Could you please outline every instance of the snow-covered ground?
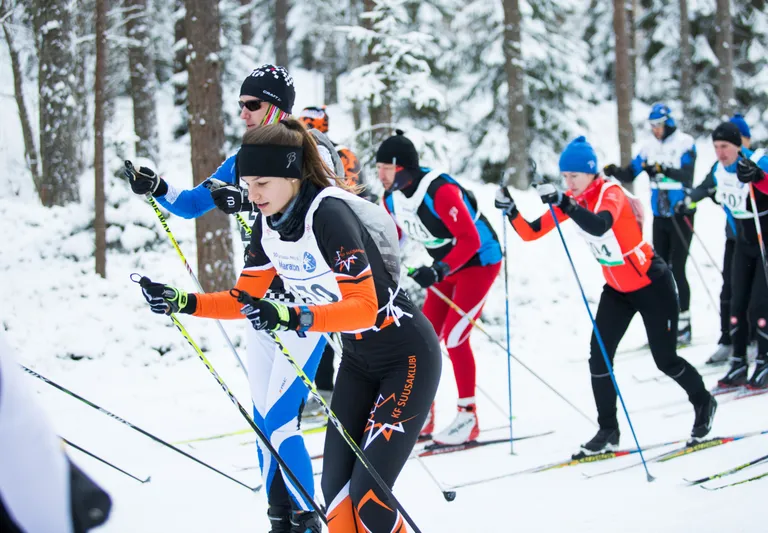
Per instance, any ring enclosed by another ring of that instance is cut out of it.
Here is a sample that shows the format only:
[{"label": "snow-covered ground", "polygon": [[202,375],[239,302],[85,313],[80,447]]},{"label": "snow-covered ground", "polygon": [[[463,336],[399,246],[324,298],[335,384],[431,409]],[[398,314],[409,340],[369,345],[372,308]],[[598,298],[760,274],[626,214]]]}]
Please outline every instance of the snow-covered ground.
[{"label": "snow-covered ground", "polygon": [[[170,442],[246,428],[242,418],[169,321],[150,313],[130,275],[134,271],[190,290],[194,287],[147,206],[120,180],[111,178],[108,185],[110,240],[123,250],[109,252],[106,281],[93,274],[91,219],[92,170],[83,170],[81,205],[50,209],[40,207],[23,164],[20,127],[10,111],[4,116],[0,149],[0,214],[3,235],[0,256],[0,319],[20,362]],[[554,429],[554,435],[516,443],[513,456],[504,444],[407,463],[395,491],[423,532],[536,531],[604,532],[765,531],[756,503],[765,497],[768,479],[713,493],[685,486],[681,478],[707,475],[766,453],[768,436],[750,438],[649,468],[657,480],[649,484],[641,467],[587,481],[583,475],[637,461],[637,456],[538,474],[525,474],[459,489],[455,502],[447,503],[422,467],[428,467],[445,487],[491,477],[566,458],[595,431],[592,425],[514,361],[512,365],[514,434],[521,435]],[[265,495],[252,493],[182,457],[37,380],[25,376],[61,435],[151,482],[142,485],[73,450],[71,455],[112,494],[115,508],[104,532],[153,532],[268,531]],[[524,243],[509,229],[509,285],[512,352],[591,418],[595,417],[587,365],[590,323],[557,233],[533,243]],[[684,393],[668,381],[639,384],[635,379],[659,374],[649,354],[617,356],[617,375],[641,445],[687,437],[694,414],[685,410]],[[696,217],[696,229],[718,264],[712,265],[697,240],[690,253],[705,277],[703,281],[689,262],[694,337],[699,344],[681,353],[695,364],[702,364],[714,349],[720,327],[717,312],[710,303],[704,287],[719,297],[725,219],[717,207],[705,201]],[[473,338],[478,367],[480,422],[486,428],[502,426],[507,418],[507,360],[503,351],[476,332]],[[249,434],[184,447],[193,454],[250,485],[259,484],[255,447]],[[249,405],[247,383],[213,323],[189,317],[183,321],[243,405]],[[176,186],[191,184],[188,142],[171,142],[172,108],[170,94],[160,93],[161,170]],[[766,428],[766,396],[721,404],[712,433],[720,436]],[[562,228],[594,311],[603,284],[599,268],[568,222]],[[601,164],[619,159],[612,103],[588,111],[595,129],[588,133],[600,152]],[[130,156],[130,103],[121,100],[109,132],[108,169],[118,170],[123,156]],[[500,276],[482,318],[493,338],[504,342],[504,286]],[[446,366],[438,397],[438,427],[452,420],[456,392],[450,364]],[[494,188],[467,179],[463,182],[476,192],[481,208],[502,235],[501,217],[492,207]],[[170,216],[169,223],[191,264],[195,259],[193,223]],[[522,212],[531,219],[545,211],[534,191],[514,193]],[[697,179],[702,180],[715,158],[709,139],[700,140]],[[318,102],[310,100],[316,80],[298,72],[298,108]],[[342,138],[352,130],[338,105],[332,109],[332,138]],[[642,324],[636,319],[619,349],[644,344]],[[0,93],[12,94],[7,56],[0,56]],[[236,344],[241,345],[245,323],[225,324]],[[636,187],[638,196],[647,202],[647,180],[641,176]],[[622,420],[623,448],[634,443],[626,421]],[[322,450],[322,434],[307,438],[313,453]],[[744,477],[768,471],[768,464],[744,471]],[[504,436],[508,430],[495,430],[488,437]],[[714,385],[717,375],[707,375],[707,384]]]}]

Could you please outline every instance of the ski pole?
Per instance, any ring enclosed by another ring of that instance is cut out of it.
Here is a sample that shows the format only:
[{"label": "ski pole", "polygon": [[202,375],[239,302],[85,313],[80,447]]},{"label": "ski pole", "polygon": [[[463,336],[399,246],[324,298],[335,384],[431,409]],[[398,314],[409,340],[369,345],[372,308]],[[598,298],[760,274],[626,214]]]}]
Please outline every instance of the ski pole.
[{"label": "ski pole", "polygon": [[[430,290],[435,294],[463,318],[467,319],[471,325],[477,329],[482,333],[494,344],[506,352],[505,347],[489,333],[475,320],[454,303],[454,302],[438,289],[431,285],[428,290]],[[594,421],[545,380],[534,371],[520,359],[509,351],[509,356],[513,359],[550,390],[570,406],[592,425],[596,425]]]},{"label": "ski pole", "polygon": [[651,482],[655,479],[650,473],[629,414],[619,387],[617,383],[609,357],[591,310],[578,274],[568,248],[553,206],[550,203],[549,208],[551,216],[554,221],[579,288],[586,308],[593,326],[593,329],[612,382],[625,414],[639,454],[647,475],[647,481]]},{"label": "ski pole", "polygon": [[104,414],[126,426],[188,458],[222,476],[252,491],[258,491],[262,486],[251,487],[232,477],[182,450],[124,419],[51,380],[32,370],[23,365],[20,365],[24,371],[51,386],[65,393]]},{"label": "ski pole", "polygon": [[[284,473],[296,487],[303,497],[326,525],[328,522],[325,514],[320,507],[309,494],[293,472],[281,457],[267,437],[254,421],[252,417],[243,407],[223,380],[216,371],[211,363],[174,314],[169,314],[170,319],[195,352],[243,417],[250,426],[279,465]],[[149,279],[142,276],[138,283],[144,287],[149,283]],[[132,275],[131,279],[136,282]]]},{"label": "ski pole", "polygon": [[[395,496],[391,489],[381,477],[373,465],[356,442],[347,431],[321,395],[300,365],[296,361],[276,334],[272,331],[267,331],[289,363],[294,369],[297,375],[323,407],[330,423],[334,426],[358,459],[384,493],[387,499],[391,501],[405,519],[411,526],[416,533],[421,531]],[[246,292],[232,288],[229,293],[241,303],[246,304],[253,301],[252,297]]]},{"label": "ski pole", "polygon": [[[681,229],[674,216],[671,218],[672,224],[678,236],[682,243],[688,243],[687,255],[694,267],[702,282],[711,304],[719,316],[720,312],[719,306],[716,305],[715,301],[702,272],[696,260],[695,260],[690,252],[690,241],[687,241],[684,236]],[[689,221],[689,227],[691,227]]]},{"label": "ski pole", "polygon": [[763,271],[766,278],[766,282],[768,285],[768,265],[766,262],[766,253],[761,226],[759,218],[753,184],[751,182],[749,185],[750,199],[752,207],[754,221],[755,223],[762,260]]},{"label": "ski pole", "polygon": [[85,449],[62,437],[60,437],[62,441],[71,447],[89,456],[114,469],[139,482],[143,484],[149,482],[151,478],[149,475],[146,479],[142,479],[128,472]]},{"label": "ski pole", "polygon": [[[146,193],[145,198],[153,209],[171,243],[200,292],[204,293],[202,286],[185,257],[168,224],[157,203],[150,193]],[[240,358],[232,342],[220,321],[216,320],[216,324],[224,337],[228,345],[246,376],[247,378],[248,373],[247,369]],[[131,172],[135,174],[134,168],[131,162],[126,160],[124,164]]]},{"label": "ski pole", "polygon": [[705,245],[703,240],[695,230],[691,222],[687,216],[682,217],[695,238],[696,237],[700,245],[709,259],[712,265],[717,269],[719,273],[723,276],[723,270],[718,267],[717,263]]},{"label": "ski pole", "polygon": [[505,295],[506,338],[507,362],[508,384],[509,417],[510,431],[510,453],[514,455],[514,450],[512,402],[511,348],[510,320],[509,305],[509,290],[508,267],[508,253],[507,224],[506,217],[502,212],[503,239],[504,243],[502,259],[503,260]]}]

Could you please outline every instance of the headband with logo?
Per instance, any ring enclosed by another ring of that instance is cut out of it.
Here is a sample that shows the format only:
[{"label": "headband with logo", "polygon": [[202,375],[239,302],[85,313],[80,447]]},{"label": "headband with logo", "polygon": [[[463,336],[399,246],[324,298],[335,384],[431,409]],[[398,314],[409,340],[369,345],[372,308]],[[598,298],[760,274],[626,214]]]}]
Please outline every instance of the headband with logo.
[{"label": "headband with logo", "polygon": [[303,148],[280,145],[261,145],[243,144],[237,155],[237,168],[240,176],[279,177],[302,179],[301,173],[303,157]]}]

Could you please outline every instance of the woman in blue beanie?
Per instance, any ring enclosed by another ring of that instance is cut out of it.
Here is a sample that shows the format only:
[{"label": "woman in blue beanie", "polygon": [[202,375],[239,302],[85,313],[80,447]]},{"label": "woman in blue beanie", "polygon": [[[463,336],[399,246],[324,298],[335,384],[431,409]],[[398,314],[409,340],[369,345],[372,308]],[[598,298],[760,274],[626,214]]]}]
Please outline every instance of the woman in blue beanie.
[{"label": "woman in blue beanie", "polygon": [[[694,407],[695,419],[691,435],[692,440],[702,439],[709,433],[717,404],[694,367],[676,354],[678,307],[675,283],[669,267],[642,237],[642,209],[638,202],[616,182],[599,175],[596,154],[583,135],[571,142],[561,154],[559,167],[568,189],[564,194],[549,183],[537,188],[542,201],[553,206],[558,221],[573,220],[602,268],[606,281],[596,315],[596,323],[611,363],[619,343],[635,314],[639,312],[645,325],[651,352],[657,367],[685,390]],[[620,435],[616,413],[617,396],[594,332],[592,333],[589,362],[592,386],[598,413],[599,432],[573,456],[579,458],[617,449]],[[556,227],[550,210],[534,222],[528,222],[520,215],[507,189],[502,187],[497,193],[495,205],[507,215],[513,228],[526,241],[538,239]]]}]

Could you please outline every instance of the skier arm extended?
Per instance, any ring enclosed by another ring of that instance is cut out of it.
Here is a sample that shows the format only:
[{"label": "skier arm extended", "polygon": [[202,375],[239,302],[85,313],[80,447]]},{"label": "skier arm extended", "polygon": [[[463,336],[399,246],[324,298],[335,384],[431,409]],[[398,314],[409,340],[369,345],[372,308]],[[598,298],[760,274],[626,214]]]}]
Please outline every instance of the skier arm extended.
[{"label": "skier arm extended", "polygon": [[[261,221],[260,216],[253,225],[253,231],[246,255],[245,265],[235,286],[239,291],[247,293],[255,298],[262,298],[266,293],[276,275],[276,271],[263,249],[261,242]],[[194,316],[223,319],[241,319],[246,317],[241,312],[242,304],[227,291],[210,293],[200,293],[189,296],[195,296],[196,304]]]},{"label": "skier arm extended", "polygon": [[217,179],[229,183],[235,183],[235,169],[236,155],[232,155],[220,165],[212,175],[194,188],[181,190],[167,183],[166,191],[156,197],[157,201],[170,212],[185,219],[191,219],[198,218],[216,207],[210,191],[206,186],[206,182],[211,179]]},{"label": "skier arm extended", "polygon": [[[548,233],[555,227],[554,220],[552,217],[551,212],[547,212],[533,222],[529,222],[516,211],[508,218],[513,228],[524,241],[532,241],[540,238]],[[567,220],[568,216],[557,207],[553,208],[560,222]]]}]

